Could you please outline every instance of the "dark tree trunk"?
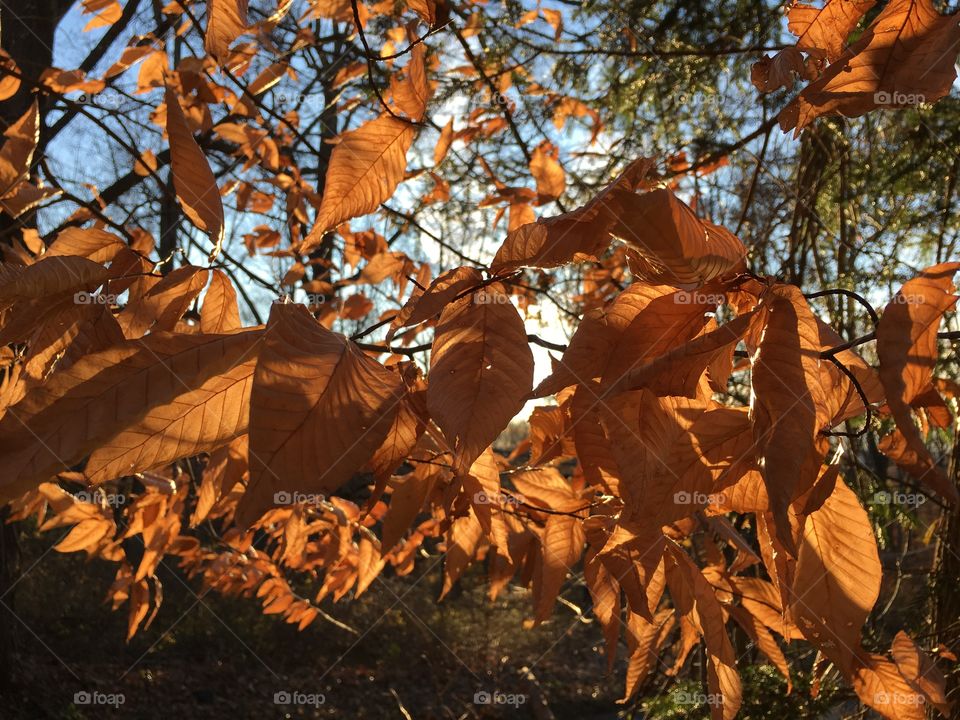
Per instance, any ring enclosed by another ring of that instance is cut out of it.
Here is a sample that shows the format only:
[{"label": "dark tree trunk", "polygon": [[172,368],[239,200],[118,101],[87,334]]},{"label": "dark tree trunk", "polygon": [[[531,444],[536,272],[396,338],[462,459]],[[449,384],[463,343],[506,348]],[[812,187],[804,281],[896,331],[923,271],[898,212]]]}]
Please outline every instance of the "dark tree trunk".
[{"label": "dark tree trunk", "polygon": [[13,97],[0,104],[0,120],[5,128],[26,111],[33,99],[33,85],[43,71],[52,65],[54,32],[62,16],[72,4],[72,0],[19,0],[14,4],[0,4],[0,44],[16,63],[27,80]]},{"label": "dark tree trunk", "polygon": [[[337,105],[335,101],[336,93],[330,82],[324,82],[323,88],[324,109],[320,117],[321,133],[321,143],[319,147],[319,155],[317,159],[317,193],[322,197],[325,187],[325,180],[333,145],[328,141],[336,137],[338,130]],[[312,264],[311,280],[330,281],[330,268],[328,264],[331,260],[334,246],[335,233],[327,233],[323,238],[321,245],[309,254],[309,259]],[[321,298],[314,298],[319,302],[331,300],[333,296],[325,296]],[[327,72],[326,77],[333,78],[335,73]]]},{"label": "dark tree trunk", "polygon": [[[960,644],[960,593],[956,590],[960,579],[960,556],[956,551],[960,546],[960,508],[949,506],[942,511],[941,520],[941,531],[938,538],[936,564],[933,577],[933,594],[935,631],[937,644],[950,649],[955,652]],[[960,438],[955,438],[948,469],[949,476],[955,485],[960,489]],[[947,678],[947,697],[955,697],[960,688],[960,676],[956,673],[948,673]]]},{"label": "dark tree trunk", "polygon": [[[0,130],[4,130],[26,112],[34,98],[33,87],[43,70],[52,65],[54,34],[59,21],[72,4],[72,0],[19,0],[14,4],[0,3],[0,44],[15,62],[25,80],[15,95],[0,104]],[[3,506],[0,510],[0,689],[7,691],[12,683],[14,640],[13,633],[16,627],[14,589],[20,574],[18,533],[15,525],[7,524],[8,508]],[[16,220],[0,213],[0,242],[11,243],[16,234],[9,231],[19,226],[31,226],[36,222],[31,214]],[[41,119],[45,107],[41,104]]]}]

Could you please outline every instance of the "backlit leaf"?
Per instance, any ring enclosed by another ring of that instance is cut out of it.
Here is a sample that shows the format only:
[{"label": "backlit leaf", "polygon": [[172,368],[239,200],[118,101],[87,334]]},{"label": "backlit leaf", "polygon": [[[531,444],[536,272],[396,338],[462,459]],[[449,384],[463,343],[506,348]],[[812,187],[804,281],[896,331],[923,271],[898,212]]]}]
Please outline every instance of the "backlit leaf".
[{"label": "backlit leaf", "polygon": [[455,466],[464,473],[485,448],[490,445],[520,409],[531,388],[533,375],[533,357],[527,343],[524,323],[502,286],[493,284],[464,297],[446,307],[439,319],[432,351],[427,393],[427,408],[455,452]]},{"label": "backlit leaf", "polygon": [[255,372],[250,401],[250,483],[237,511],[238,524],[249,525],[265,510],[295,493],[331,494],[363,466],[383,442],[398,410],[402,390],[399,376],[368,357],[347,338],[324,329],[302,305],[274,303],[264,335],[264,343]]}]

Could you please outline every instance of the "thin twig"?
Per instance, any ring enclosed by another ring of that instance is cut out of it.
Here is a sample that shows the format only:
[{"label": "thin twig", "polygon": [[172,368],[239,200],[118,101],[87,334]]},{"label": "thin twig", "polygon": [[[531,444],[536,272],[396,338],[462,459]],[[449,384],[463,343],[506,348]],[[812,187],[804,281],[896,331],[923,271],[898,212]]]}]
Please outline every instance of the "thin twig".
[{"label": "thin twig", "polygon": [[864,425],[860,430],[854,433],[843,431],[822,431],[822,435],[832,436],[853,437],[851,438],[861,437],[866,434],[870,427],[872,418],[872,411],[867,397],[861,385],[858,380],[849,368],[848,368],[833,355],[829,355],[826,359],[833,363],[850,381],[857,392],[864,406],[866,414]]},{"label": "thin twig", "polygon": [[805,293],[804,297],[808,299],[813,299],[829,295],[843,295],[852,298],[862,305],[867,311],[874,325],[879,324],[879,315],[870,303],[864,297],[853,291],[841,288],[834,288],[810,293]]}]

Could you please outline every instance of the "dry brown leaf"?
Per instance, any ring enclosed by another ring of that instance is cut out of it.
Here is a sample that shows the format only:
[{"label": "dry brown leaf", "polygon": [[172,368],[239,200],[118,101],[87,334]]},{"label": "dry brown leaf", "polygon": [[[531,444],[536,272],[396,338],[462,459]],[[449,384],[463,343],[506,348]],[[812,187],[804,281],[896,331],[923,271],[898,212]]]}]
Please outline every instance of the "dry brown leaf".
[{"label": "dry brown leaf", "polygon": [[554,394],[571,385],[588,383],[594,379],[603,379],[605,387],[614,386],[631,371],[653,360],[696,336],[705,323],[704,313],[716,307],[708,295],[679,293],[672,286],[647,284],[638,282],[631,285],[607,307],[592,310],[585,315],[553,373],[538,385],[533,394],[538,397]]},{"label": "dry brown leaf", "polygon": [[624,703],[636,693],[649,675],[657,666],[661,649],[676,623],[676,618],[671,608],[664,608],[657,613],[652,623],[635,613],[631,613],[628,622],[628,630],[637,648],[631,653],[626,675],[626,685],[625,696],[618,702]]},{"label": "dry brown leaf", "polygon": [[641,365],[630,370],[604,390],[607,394],[636,389],[645,388],[660,396],[677,395],[691,398],[695,397],[702,375],[719,356],[735,347],[747,330],[757,311],[751,311],[701,335]]},{"label": "dry brown leaf", "polygon": [[42,300],[51,301],[60,297],[77,293],[83,296],[77,299],[77,303],[83,303],[86,296],[110,277],[109,271],[100,264],[82,257],[68,256],[52,256],[43,258],[29,267],[0,264],[0,311],[25,301]]},{"label": "dry brown leaf", "polygon": [[524,323],[502,285],[494,283],[448,305],[440,316],[432,348],[427,399],[428,412],[443,432],[455,455],[454,464],[462,472],[467,472],[472,463],[496,438],[520,409],[531,389],[533,376],[533,356],[528,345]]},{"label": "dry brown leaf", "polygon": [[418,381],[415,388],[408,387],[400,402],[398,411],[383,443],[372,456],[369,465],[376,481],[376,486],[368,502],[368,508],[378,500],[390,476],[415,448],[426,427],[425,393],[422,381]]},{"label": "dry brown leaf", "polygon": [[632,190],[642,185],[653,168],[653,159],[642,158],[633,162],[618,178],[583,207],[551,218],[542,218],[511,231],[494,259],[490,269],[503,271],[525,266],[554,267],[574,260],[590,258],[601,254],[610,244],[610,229],[621,209],[615,189]]},{"label": "dry brown leaf", "polygon": [[39,140],[40,116],[37,102],[35,100],[23,115],[4,130],[5,141],[0,152],[0,196],[5,196],[13,192],[17,186],[28,178],[34,151]]},{"label": "dry brown leaf", "polygon": [[354,597],[359,597],[377,577],[385,565],[385,561],[377,544],[366,534],[362,534],[358,543],[358,557],[357,580]]},{"label": "dry brown leaf", "polygon": [[926,269],[917,277],[907,282],[887,306],[876,329],[880,379],[886,392],[888,405],[906,444],[896,456],[903,458],[908,452],[910,460],[902,463],[926,485],[951,502],[959,501],[957,490],[931,456],[913,419],[910,404],[928,387],[937,358],[937,334],[943,313],[953,307],[957,299],[954,294],[953,276],[960,267],[960,262],[938,264]]},{"label": "dry brown leaf", "polygon": [[641,194],[619,191],[613,194],[622,209],[610,231],[623,240],[636,255],[632,267],[635,275],[646,282],[667,284],[688,289],[696,288],[713,279],[728,273],[743,264],[746,250],[742,243],[731,233],[720,227],[700,220],[688,206],[677,198],[669,189],[660,189]]},{"label": "dry brown leaf", "polygon": [[62,256],[77,256],[84,257],[96,263],[112,262],[126,245],[121,238],[104,230],[96,228],[80,228],[72,227],[61,231],[47,249],[45,257]]},{"label": "dry brown leaf", "polygon": [[0,79],[0,101],[8,100],[16,94],[20,88],[21,82],[19,76],[21,72],[15,61],[10,56],[6,51],[0,49],[0,66],[5,70],[9,70],[10,74],[4,73]]},{"label": "dry brown leaf", "polygon": [[268,508],[301,495],[331,494],[364,465],[383,442],[399,409],[402,387],[399,376],[363,354],[350,340],[321,326],[302,305],[274,303],[264,335],[264,343],[255,372],[250,402],[250,482],[237,510],[237,523],[247,527]]},{"label": "dry brown leaf", "polygon": [[440,275],[424,290],[416,288],[411,296],[403,306],[391,323],[386,339],[388,343],[399,329],[419,324],[438,314],[459,295],[482,283],[482,276],[479,271],[471,267],[462,266],[448,271]]},{"label": "dry brown leaf", "polygon": [[723,611],[711,585],[698,568],[680,548],[672,544],[669,548],[670,559],[667,564],[667,581],[677,613],[688,618],[704,640],[708,662],[708,702],[713,720],[733,720],[738,713],[742,700],[741,683],[736,667],[736,656],[726,631]]},{"label": "dry brown leaf", "polygon": [[814,79],[815,75],[810,69],[801,52],[797,47],[790,47],[779,51],[776,55],[763,57],[751,67],[751,82],[762,93],[772,93],[782,88],[789,90],[793,89],[797,77],[809,80]]},{"label": "dry brown leaf", "polygon": [[206,269],[190,265],[186,265],[172,271],[149,290],[138,300],[129,302],[125,308],[118,314],[117,319],[126,337],[133,339],[141,337],[148,332],[173,331],[177,324],[207,283],[208,273]]},{"label": "dry brown leaf", "polygon": [[389,552],[400,540],[413,524],[416,517],[420,512],[438,476],[436,469],[426,464],[417,464],[413,471],[395,479],[394,488],[390,496],[390,505],[383,522],[382,547],[385,553]]},{"label": "dry brown leaf", "polygon": [[933,661],[902,629],[896,635],[891,647],[891,653],[901,674],[911,686],[922,694],[926,701],[935,707],[946,718],[950,717],[952,703],[947,700],[945,688],[946,680],[943,674]]},{"label": "dry brown leaf", "polygon": [[898,671],[898,667],[883,656],[864,652],[858,657],[850,681],[863,704],[873,709],[889,720],[923,720],[926,716],[924,696],[912,687]]},{"label": "dry brown leaf", "polygon": [[174,91],[168,86],[165,92],[166,114],[166,127],[171,153],[171,169],[177,196],[186,215],[195,226],[209,235],[214,246],[210,259],[217,256],[223,240],[224,226],[224,213],[219,188],[205,156],[196,141]]},{"label": "dry brown leaf", "polygon": [[175,335],[160,333],[84,356],[31,391],[0,420],[0,450],[6,459],[6,472],[0,491],[0,497],[13,497],[53,476],[56,472],[70,468],[112,436],[135,423],[156,407],[166,404],[235,366],[262,340],[262,331],[255,330],[229,335]]},{"label": "dry brown leaf", "polygon": [[[956,76],[954,65],[960,40],[960,28],[954,16],[939,14],[930,0],[891,0],[856,42],[852,45],[779,114],[780,127],[785,131],[795,129],[795,135],[819,116],[838,114],[854,118],[876,108],[913,106],[933,102],[948,93]],[[837,28],[845,29],[850,23],[833,25],[829,39],[811,38],[810,42],[832,46],[823,50],[837,50]],[[856,8],[849,16],[851,20],[863,3],[845,3]],[[814,31],[812,26],[807,28],[807,34]]]},{"label": "dry brown leaf", "polygon": [[790,612],[806,638],[831,659],[845,676],[849,677],[854,668],[856,655],[859,650],[861,629],[880,593],[881,567],[871,522],[852,490],[839,479],[833,492],[820,509],[807,516],[797,559],[795,577],[790,594]]},{"label": "dry brown leaf", "polygon": [[437,144],[434,149],[434,165],[438,167],[448,153],[454,139],[453,121],[451,118],[442,129]]},{"label": "dry brown leaf", "polygon": [[230,45],[246,30],[248,0],[208,0],[207,5],[208,18],[205,34],[205,50],[221,64],[224,64],[229,55]]},{"label": "dry brown leaf", "polygon": [[788,12],[788,30],[798,37],[796,48],[815,56],[825,56],[830,63],[840,58],[848,47],[847,40],[862,18],[875,4],[875,0],[827,0],[826,4],[821,8],[799,3],[792,6]]},{"label": "dry brown leaf", "polygon": [[258,353],[255,345],[236,365],[209,379],[194,390],[186,391],[171,402],[151,408],[146,415],[97,447],[86,464],[84,473],[92,484],[99,484],[112,479],[160,467],[176,460],[208,452],[229,443],[247,432],[250,393]]},{"label": "dry brown leaf", "polygon": [[763,655],[779,670],[786,680],[788,695],[792,690],[792,681],[790,675],[788,662],[776,640],[765,626],[753,615],[741,606],[726,606],[727,611],[730,615],[744,630]]},{"label": "dry brown leaf", "polygon": [[240,318],[236,292],[226,273],[214,268],[210,285],[207,289],[201,309],[200,326],[202,333],[223,333],[230,332],[240,329],[242,325]]},{"label": "dry brown leaf", "polygon": [[448,537],[446,553],[444,559],[444,580],[440,598],[442,599],[450,592],[465,570],[475,558],[477,550],[483,538],[483,530],[472,508],[467,516],[456,518],[451,525]]},{"label": "dry brown leaf", "polygon": [[752,410],[758,454],[763,464],[763,476],[776,524],[777,537],[789,551],[794,552],[787,513],[787,509],[796,497],[814,484],[821,464],[821,455],[816,442],[820,409],[824,405],[819,375],[820,338],[818,325],[799,289],[789,286],[778,286],[770,296],[766,326],[752,367]]},{"label": "dry brown leaf", "polygon": [[547,519],[542,538],[542,557],[539,576],[534,586],[535,603],[535,622],[542,622],[550,617],[557,597],[568,574],[579,561],[582,555],[585,538],[581,518],[566,515],[551,514]]},{"label": "dry brown leaf", "polygon": [[411,58],[403,70],[403,75],[399,80],[395,75],[391,83],[391,94],[397,108],[405,115],[415,121],[421,121],[426,111],[426,106],[431,94],[431,89],[427,78],[425,63],[426,52],[424,43],[414,46],[410,54]]},{"label": "dry brown leaf", "polygon": [[566,175],[558,159],[558,149],[548,141],[544,141],[533,150],[530,162],[530,172],[536,181],[538,194],[542,203],[559,198],[564,192],[566,185]]},{"label": "dry brown leaf", "polygon": [[414,127],[408,122],[385,114],[342,135],[333,150],[325,180],[323,198],[311,231],[299,248],[300,254],[306,254],[319,245],[325,234],[347,220],[373,212],[383,202],[390,198],[404,177],[407,163],[406,156],[414,138]]}]

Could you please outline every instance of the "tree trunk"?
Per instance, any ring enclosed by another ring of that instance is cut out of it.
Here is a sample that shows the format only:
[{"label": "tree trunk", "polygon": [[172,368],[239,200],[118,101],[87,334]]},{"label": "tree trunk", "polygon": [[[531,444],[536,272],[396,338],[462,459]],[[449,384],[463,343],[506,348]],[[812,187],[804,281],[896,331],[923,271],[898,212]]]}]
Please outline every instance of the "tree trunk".
[{"label": "tree trunk", "polygon": [[[939,534],[936,555],[936,564],[933,575],[933,615],[937,644],[955,651],[960,643],[960,595],[957,591],[957,585],[960,580],[960,556],[956,551],[960,546],[960,508],[947,506],[941,513],[941,529]],[[955,426],[954,443],[947,473],[956,487],[960,488],[960,427]],[[960,676],[956,673],[948,673],[946,690],[948,697],[955,697],[960,687]]]},{"label": "tree trunk", "polygon": [[[0,44],[15,62],[24,80],[16,94],[0,104],[0,130],[4,130],[25,113],[35,97],[34,86],[44,69],[52,65],[54,34],[59,21],[72,4],[72,0],[18,0],[12,9],[10,4],[0,4]],[[0,509],[0,619],[0,689],[7,691],[12,683],[15,619],[14,587],[19,579],[19,547],[17,526],[6,523],[9,513],[8,506]],[[11,244],[18,233],[13,231],[19,227],[35,226],[35,214],[29,213],[17,220],[0,213],[0,247],[4,243]],[[41,99],[41,134],[45,104]]]}]

